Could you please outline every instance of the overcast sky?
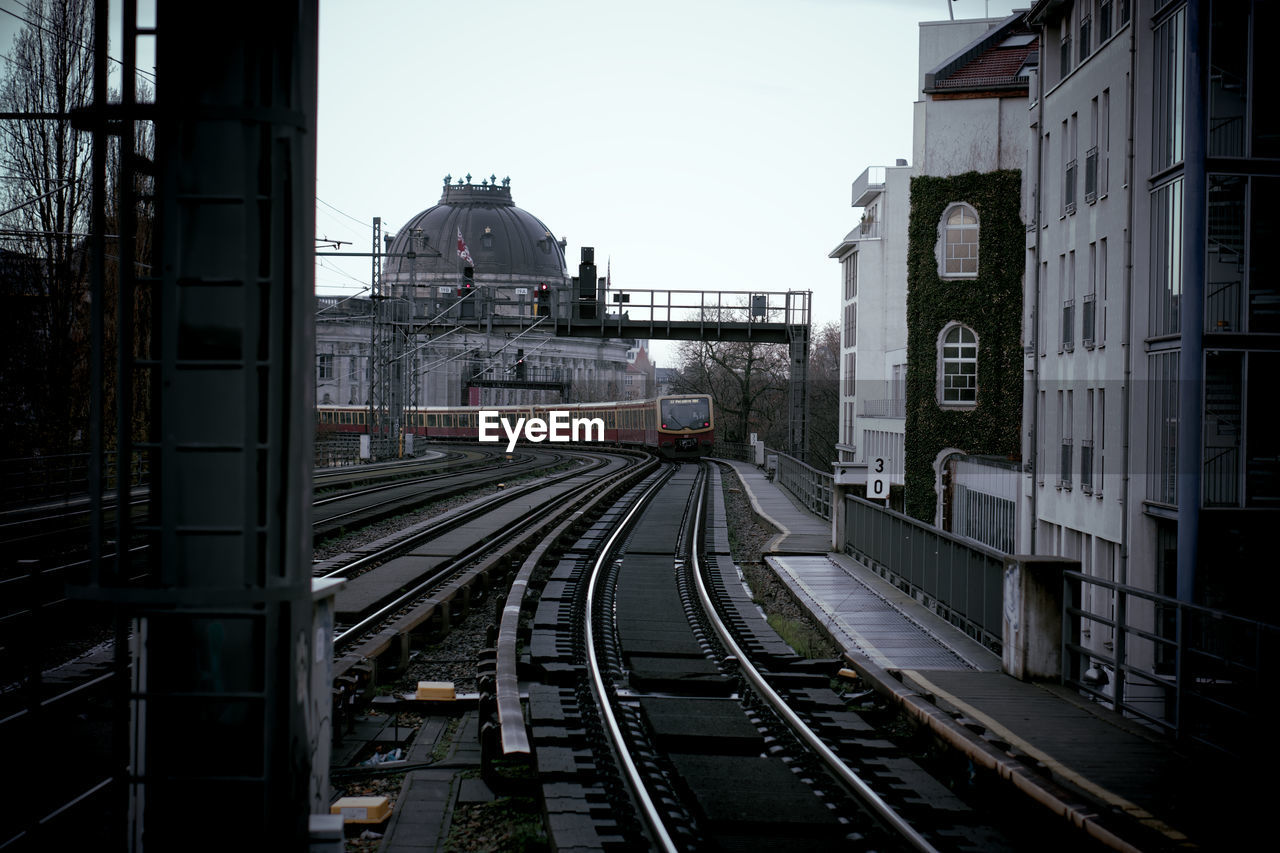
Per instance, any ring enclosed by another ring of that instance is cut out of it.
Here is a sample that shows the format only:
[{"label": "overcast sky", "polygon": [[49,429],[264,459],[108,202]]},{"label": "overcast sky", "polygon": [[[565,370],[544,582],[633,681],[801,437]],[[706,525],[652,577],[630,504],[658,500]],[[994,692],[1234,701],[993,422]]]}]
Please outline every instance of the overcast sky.
[{"label": "overcast sky", "polygon": [[[948,19],[947,0],[648,0],[644,4],[594,0],[490,0],[483,4],[420,0],[321,0],[316,235],[351,242],[346,250],[369,251],[372,217],[380,216],[388,234],[439,200],[444,175],[509,178],[514,201],[568,241],[567,262],[573,275],[582,245],[594,246],[601,271],[610,263],[614,286],[637,289],[812,290],[816,324],[838,318],[839,265],[826,256],[855,224],[849,186],[865,167],[911,157],[912,106],[917,93],[918,22]],[[315,270],[318,292],[349,295],[368,285],[369,261],[322,259]],[[1027,2],[954,0],[956,18],[1001,17]],[[0,42],[7,54],[19,20],[0,14]],[[0,0],[0,8],[27,15],[21,0]],[[669,353],[658,346],[658,361],[669,367]]]},{"label": "overcast sky", "polygon": [[[371,218],[379,215],[390,232],[439,200],[444,175],[509,178],[514,201],[568,241],[567,262],[573,275],[582,245],[594,246],[601,275],[609,262],[614,286],[639,289],[812,290],[817,323],[838,318],[840,276],[837,262],[826,257],[857,221],[850,206],[850,184],[866,167],[911,157],[912,104],[917,98],[918,22],[948,19],[946,0],[650,0],[646,3],[496,0],[480,5],[434,2],[345,3],[322,0],[317,232],[369,251]],[[318,291],[351,294],[368,282],[368,262],[339,265],[327,258],[315,271]],[[956,0],[955,17],[1004,16],[1015,3]],[[658,347],[659,364],[669,366],[669,353]]]}]

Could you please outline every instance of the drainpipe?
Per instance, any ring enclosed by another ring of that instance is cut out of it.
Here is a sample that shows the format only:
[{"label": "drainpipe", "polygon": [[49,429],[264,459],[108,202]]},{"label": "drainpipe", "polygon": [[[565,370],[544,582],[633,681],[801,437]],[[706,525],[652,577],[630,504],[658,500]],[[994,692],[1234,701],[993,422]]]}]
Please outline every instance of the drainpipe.
[{"label": "drainpipe", "polygon": [[[1042,242],[1043,190],[1044,72],[1047,67],[1047,52],[1046,41],[1042,36],[1040,45],[1041,59],[1036,75],[1037,95],[1037,131],[1035,137],[1035,207],[1034,216],[1035,238],[1035,253],[1032,278],[1034,287],[1031,339],[1032,353],[1032,380],[1031,399],[1025,408],[1030,411],[1031,425],[1029,440],[1029,455],[1032,461],[1032,476],[1030,509],[1029,554],[1037,554],[1038,472],[1043,461],[1039,457],[1039,432],[1040,428],[1038,405],[1040,389],[1040,366],[1041,282],[1040,277]],[[1042,26],[1041,31],[1046,32],[1047,28]]]},{"label": "drainpipe", "polygon": [[[1124,302],[1121,346],[1124,354],[1124,375],[1122,391],[1122,482],[1121,494],[1122,516],[1119,571],[1115,581],[1120,584],[1128,584],[1128,574],[1131,468],[1131,442],[1130,438],[1132,382],[1132,307],[1134,274],[1133,251],[1133,235],[1135,211],[1135,145],[1134,138],[1136,78],[1136,23],[1132,12],[1129,24],[1129,62],[1128,83],[1125,93],[1127,104],[1125,167],[1129,185],[1126,192],[1126,226],[1124,244]],[[1119,592],[1116,596],[1116,627],[1113,652],[1115,664],[1113,696],[1118,708],[1124,701],[1126,649],[1127,595]]]}]

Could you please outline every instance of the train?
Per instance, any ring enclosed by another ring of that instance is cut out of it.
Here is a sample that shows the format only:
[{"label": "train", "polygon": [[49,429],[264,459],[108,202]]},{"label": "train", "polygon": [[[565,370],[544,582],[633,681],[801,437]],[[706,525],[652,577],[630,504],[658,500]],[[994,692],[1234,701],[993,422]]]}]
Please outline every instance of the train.
[{"label": "train", "polygon": [[[514,406],[421,407],[407,413],[404,431],[428,440],[457,441],[500,441],[507,447],[513,442],[570,440],[601,444],[651,448],[667,459],[697,458],[711,454],[714,440],[714,421],[711,397],[701,394],[660,396],[654,399],[572,404],[545,404]],[[321,404],[316,407],[317,437],[340,433],[366,433],[370,409],[362,406]]]}]

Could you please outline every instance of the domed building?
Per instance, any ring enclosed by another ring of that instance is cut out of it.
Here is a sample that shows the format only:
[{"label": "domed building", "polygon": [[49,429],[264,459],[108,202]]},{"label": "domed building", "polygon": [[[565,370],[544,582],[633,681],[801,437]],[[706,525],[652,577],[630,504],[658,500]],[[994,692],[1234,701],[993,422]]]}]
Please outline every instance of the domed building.
[{"label": "domed building", "polygon": [[[381,278],[382,312],[393,324],[378,330],[395,345],[381,345],[381,374],[392,375],[402,392],[391,395],[408,407],[472,405],[489,406],[619,399],[624,395],[629,351],[634,352],[634,341],[555,338],[546,306],[565,302],[571,282],[565,263],[565,244],[537,217],[513,204],[509,179],[472,182],[469,174],[465,180],[446,176],[440,202],[411,218],[396,234],[386,236]],[[317,403],[367,405],[370,399],[370,352],[374,350],[373,301],[317,296]],[[552,295],[539,299],[539,289]]]}]

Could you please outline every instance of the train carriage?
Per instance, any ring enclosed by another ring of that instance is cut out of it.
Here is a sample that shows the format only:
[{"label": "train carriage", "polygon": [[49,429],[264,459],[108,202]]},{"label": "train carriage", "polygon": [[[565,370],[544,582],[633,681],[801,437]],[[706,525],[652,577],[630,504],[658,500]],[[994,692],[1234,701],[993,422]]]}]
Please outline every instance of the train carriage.
[{"label": "train carriage", "polygon": [[[430,440],[479,441],[482,412],[493,412],[512,429],[521,420],[527,423],[535,418],[549,424],[554,417],[562,423],[579,423],[579,439],[592,443],[650,448],[669,458],[694,458],[710,454],[714,440],[713,410],[710,396],[693,394],[668,396],[645,400],[516,406],[423,407],[407,414],[403,428],[405,432]],[[369,409],[363,406],[321,404],[317,409],[317,435],[337,433],[364,433],[368,431]],[[505,430],[499,425],[497,433],[504,444],[509,440]],[[493,436],[493,425],[490,421],[489,435]]]},{"label": "train carriage", "polygon": [[705,395],[662,396],[655,402],[658,415],[657,447],[661,455],[671,457],[698,457],[711,454],[714,436],[711,399]]}]

